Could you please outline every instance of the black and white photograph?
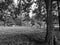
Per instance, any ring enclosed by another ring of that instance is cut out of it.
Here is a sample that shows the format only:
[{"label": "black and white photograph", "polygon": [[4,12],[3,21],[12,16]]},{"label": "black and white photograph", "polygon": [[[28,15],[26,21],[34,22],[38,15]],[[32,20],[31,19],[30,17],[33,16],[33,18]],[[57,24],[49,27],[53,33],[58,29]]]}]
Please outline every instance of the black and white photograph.
[{"label": "black and white photograph", "polygon": [[60,28],[59,23],[60,8],[60,1],[58,0],[0,0],[0,45],[60,45],[60,33],[59,26]]}]

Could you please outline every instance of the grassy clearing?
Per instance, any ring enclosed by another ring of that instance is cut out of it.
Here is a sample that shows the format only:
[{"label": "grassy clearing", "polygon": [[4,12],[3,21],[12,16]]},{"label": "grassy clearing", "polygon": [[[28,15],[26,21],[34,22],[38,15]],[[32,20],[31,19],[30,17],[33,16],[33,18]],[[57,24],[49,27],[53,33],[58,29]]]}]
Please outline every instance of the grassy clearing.
[{"label": "grassy clearing", "polygon": [[[25,43],[27,45],[28,42],[29,44],[30,45],[40,45],[38,43],[34,42],[34,40],[39,41],[41,41],[40,38],[43,39],[44,39],[45,35],[46,34],[45,30],[41,29],[38,29],[30,27],[17,27],[19,26],[15,27],[5,27],[1,26],[0,29],[0,44],[2,45],[6,45],[4,44],[9,45],[7,44],[11,45],[9,44],[13,45],[17,44],[18,45],[18,43],[21,44],[21,43],[24,44]],[[45,33],[43,33],[44,31]]]},{"label": "grassy clearing", "polygon": [[46,32],[46,30],[42,29],[38,29],[30,27],[22,27],[24,26],[20,27],[16,26],[18,27],[5,27],[1,26],[0,29],[0,34],[3,33],[1,34],[5,34],[9,33],[7,34],[12,33],[37,33]]}]

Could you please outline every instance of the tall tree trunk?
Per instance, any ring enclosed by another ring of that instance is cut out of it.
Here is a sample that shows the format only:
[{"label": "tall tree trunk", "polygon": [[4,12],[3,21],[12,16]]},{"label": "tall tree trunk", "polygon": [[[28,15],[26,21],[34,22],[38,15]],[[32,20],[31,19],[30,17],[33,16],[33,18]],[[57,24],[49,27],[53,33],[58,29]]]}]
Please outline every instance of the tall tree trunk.
[{"label": "tall tree trunk", "polygon": [[51,7],[52,1],[53,0],[49,0],[48,4],[49,2],[48,9],[48,18],[47,22],[48,26],[47,27],[47,41],[49,45],[53,45],[53,31],[52,20],[52,15],[51,11],[52,5]]}]

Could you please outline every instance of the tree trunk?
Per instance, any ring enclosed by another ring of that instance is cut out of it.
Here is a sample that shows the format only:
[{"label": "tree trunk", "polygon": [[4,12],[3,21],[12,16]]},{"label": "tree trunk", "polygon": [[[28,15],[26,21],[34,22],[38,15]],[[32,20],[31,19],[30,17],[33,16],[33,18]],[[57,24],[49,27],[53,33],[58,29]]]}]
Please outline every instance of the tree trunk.
[{"label": "tree trunk", "polygon": [[50,1],[47,3],[49,3],[48,8],[48,18],[47,22],[48,26],[47,27],[47,41],[49,45],[53,45],[53,31],[52,20],[52,12],[51,14],[52,5],[51,7],[52,2],[51,4],[52,0],[48,0]]}]

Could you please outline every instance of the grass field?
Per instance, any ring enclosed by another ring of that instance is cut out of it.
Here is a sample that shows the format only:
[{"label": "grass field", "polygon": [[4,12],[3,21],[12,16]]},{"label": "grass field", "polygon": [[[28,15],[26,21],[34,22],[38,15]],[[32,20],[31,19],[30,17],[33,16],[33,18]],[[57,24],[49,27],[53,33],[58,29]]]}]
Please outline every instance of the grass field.
[{"label": "grass field", "polygon": [[[32,27],[19,27],[17,26],[17,27],[8,27],[6,26],[6,27],[4,27],[2,26],[0,27],[0,45],[8,45],[9,44],[9,45],[16,45],[16,44],[19,45],[20,43],[26,43],[24,45],[27,45],[30,44],[30,45],[40,45],[37,43],[36,42],[43,41],[45,39],[45,36],[46,36],[46,30],[43,29],[36,29],[36,28],[32,28]],[[19,44],[18,43],[19,43]],[[27,44],[28,43],[28,44]],[[36,43],[36,44],[35,43]],[[22,44],[21,44],[22,45]]]},{"label": "grass field", "polygon": [[45,32],[47,31],[43,29],[39,29],[30,27],[23,27],[25,26],[18,27],[20,26],[14,27],[6,27],[8,26],[5,27],[1,26],[0,29],[0,34],[3,33],[1,34],[5,33],[9,33],[7,34],[12,33],[40,33]]}]

